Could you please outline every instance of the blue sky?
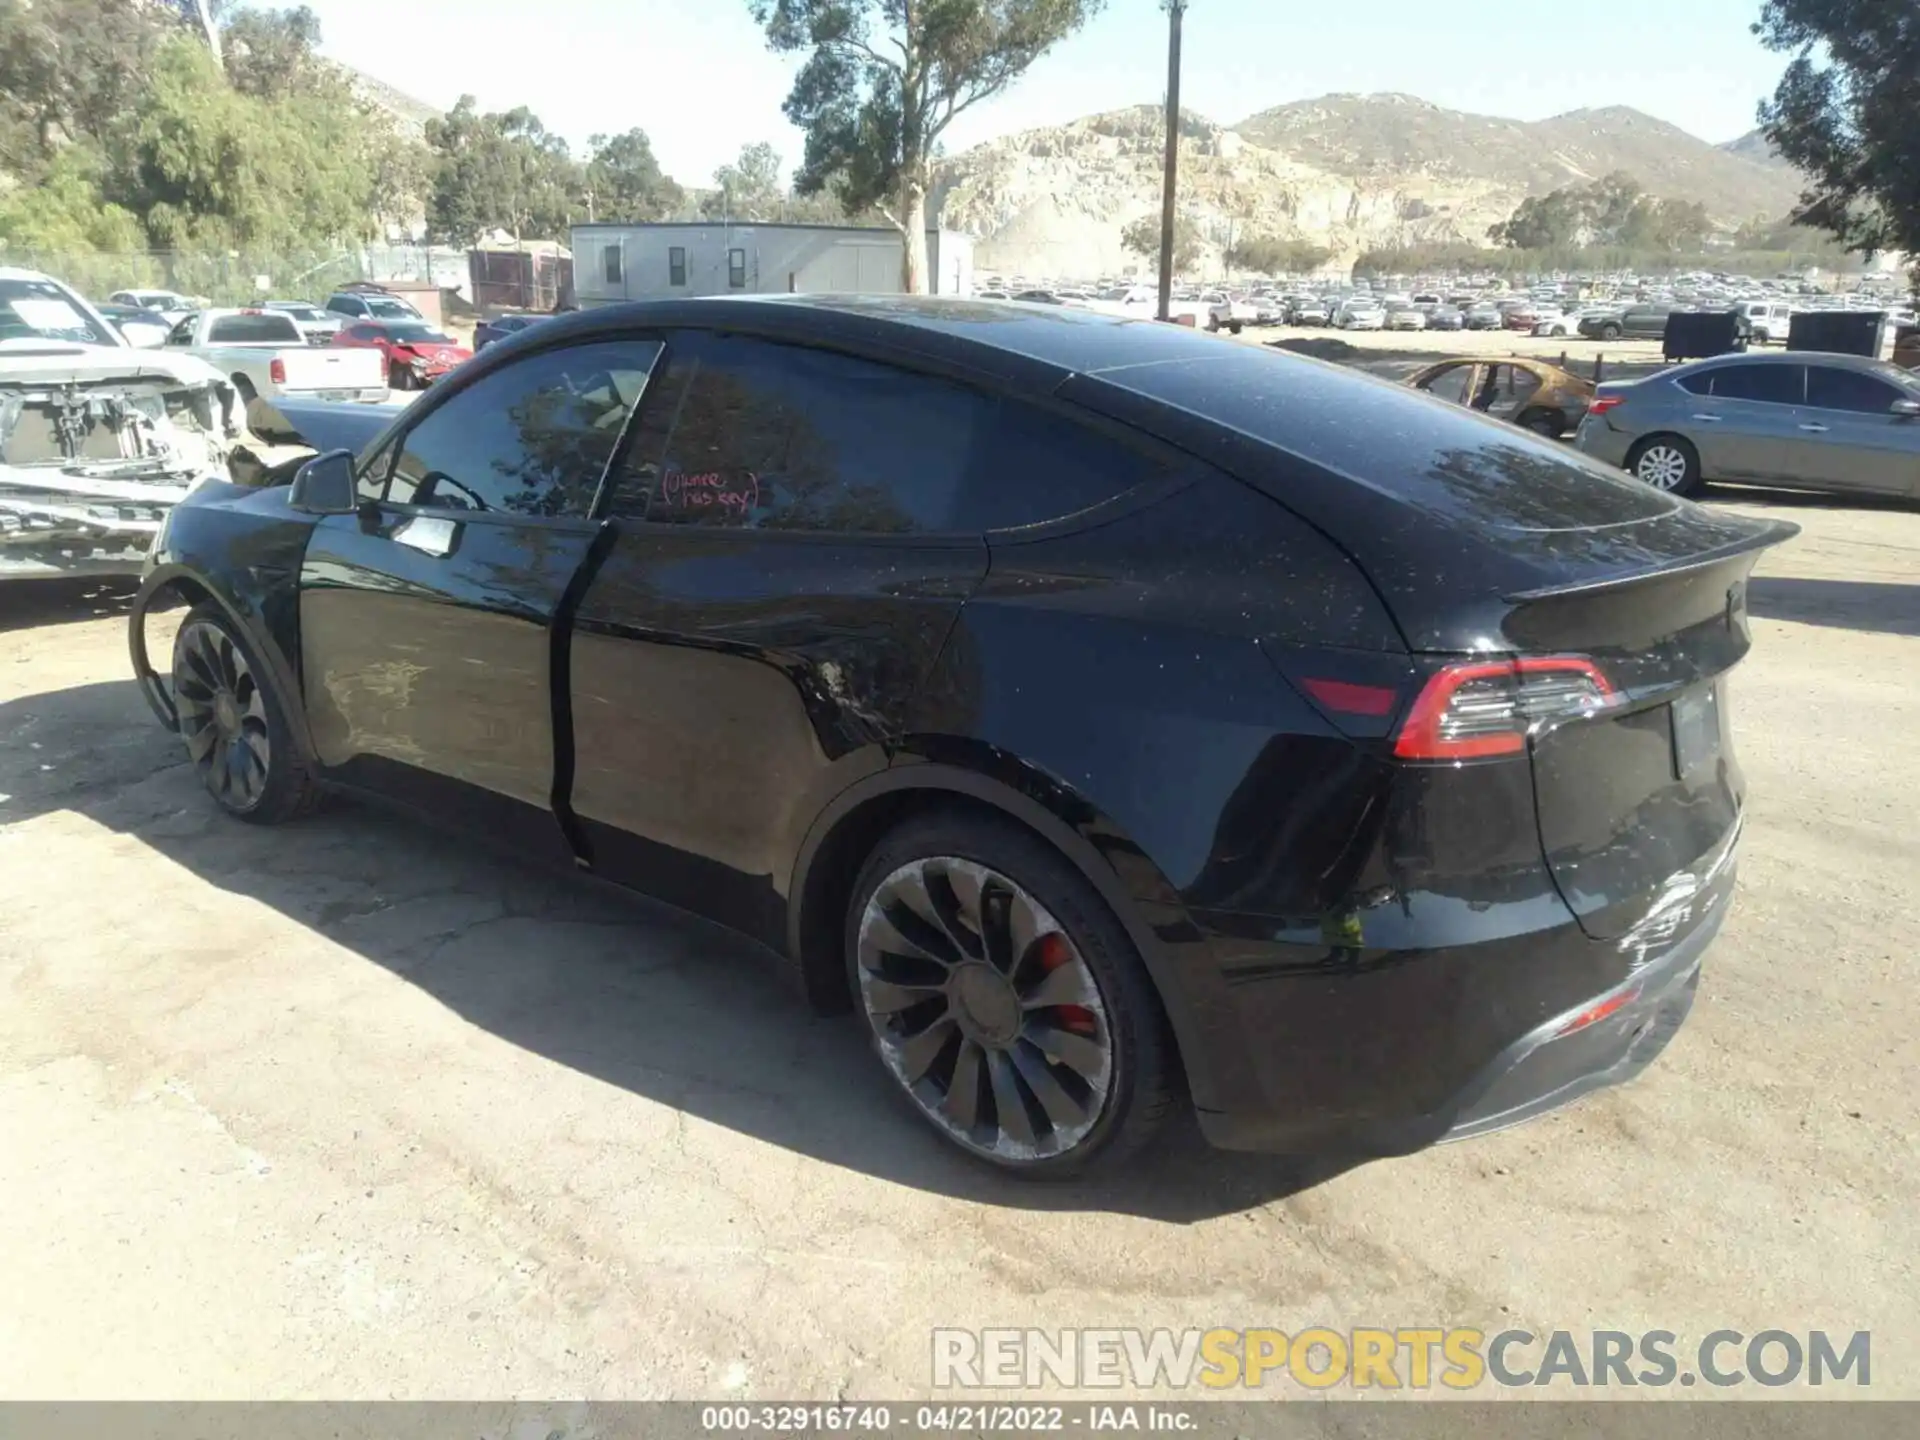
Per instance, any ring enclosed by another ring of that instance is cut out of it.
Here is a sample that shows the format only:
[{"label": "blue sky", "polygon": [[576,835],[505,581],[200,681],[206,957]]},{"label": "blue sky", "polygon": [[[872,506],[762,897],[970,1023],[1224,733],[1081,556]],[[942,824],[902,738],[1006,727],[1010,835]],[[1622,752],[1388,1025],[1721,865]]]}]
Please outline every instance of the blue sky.
[{"label": "blue sky", "polygon": [[[1784,65],[1748,33],[1761,0],[1610,0],[1598,5],[1532,0],[1373,0],[1350,6],[1319,0],[1192,0],[1185,23],[1183,103],[1226,124],[1270,106],[1332,92],[1404,92],[1453,108],[1526,119],[1608,104],[1632,105],[1717,143],[1746,132]],[[322,23],[326,51],[428,103],[447,108],[465,91],[494,111],[524,103],[580,150],[590,134],[644,127],[665,168],[684,183],[702,184],[745,143],[769,139],[792,165],[800,142],[780,112],[794,63],[771,55],[740,0],[310,0]],[[1109,0],[1102,16],[1037,64],[1011,91],[960,118],[945,138],[955,150],[1001,134],[1133,103],[1157,102],[1165,86],[1165,19],[1155,0]]]}]

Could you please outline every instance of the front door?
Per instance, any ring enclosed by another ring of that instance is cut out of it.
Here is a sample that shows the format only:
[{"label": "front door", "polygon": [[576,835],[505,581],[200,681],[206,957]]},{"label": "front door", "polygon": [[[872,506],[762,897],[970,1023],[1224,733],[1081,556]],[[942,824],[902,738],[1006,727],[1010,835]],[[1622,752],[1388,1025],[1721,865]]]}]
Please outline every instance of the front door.
[{"label": "front door", "polygon": [[1920,495],[1920,418],[1894,413],[1893,406],[1902,399],[1920,400],[1920,385],[1899,385],[1859,370],[1837,366],[1809,365],[1806,408],[1799,420],[1806,479],[1827,488],[1897,495]]},{"label": "front door", "polygon": [[548,854],[568,856],[574,848],[552,811],[556,769],[553,627],[570,585],[587,559],[599,527],[589,518],[596,488],[660,346],[640,340],[581,344],[538,351],[424,406],[422,416],[365,468],[362,511],[317,525],[303,563],[300,592],[303,686],[318,757],[339,778],[426,805]]}]

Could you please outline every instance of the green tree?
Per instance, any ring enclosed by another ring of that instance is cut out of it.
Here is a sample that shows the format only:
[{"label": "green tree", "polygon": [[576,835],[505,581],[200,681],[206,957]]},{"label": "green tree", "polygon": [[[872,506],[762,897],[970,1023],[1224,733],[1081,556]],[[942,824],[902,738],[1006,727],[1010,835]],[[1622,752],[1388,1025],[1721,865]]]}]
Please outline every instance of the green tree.
[{"label": "green tree", "polygon": [[[1160,216],[1151,213],[1134,221],[1122,229],[1121,240],[1127,250],[1141,256],[1152,266],[1157,267],[1160,255],[1161,233]],[[1204,242],[1200,228],[1189,215],[1176,215],[1174,228],[1173,267],[1176,274],[1190,270],[1199,263]]]},{"label": "green tree", "polygon": [[584,183],[593,196],[595,218],[650,222],[668,217],[685,201],[683,189],[662,171],[644,129],[635,128],[616,136],[596,135],[589,140],[590,151]]},{"label": "green tree", "polygon": [[716,168],[713,177],[715,189],[701,197],[701,213],[708,218],[730,218],[745,221],[765,221],[782,218],[787,198],[781,183],[781,159],[770,144],[758,142],[744,146],[735,161]]},{"label": "green tree", "polygon": [[240,92],[263,98],[322,89],[343,95],[348,91],[340,72],[320,59],[317,52],[321,33],[318,17],[306,5],[288,11],[244,9],[234,14],[222,30],[224,66],[229,82]]},{"label": "green tree", "polygon": [[1325,264],[1332,254],[1328,248],[1300,239],[1286,239],[1269,235],[1255,235],[1237,241],[1228,251],[1226,258],[1230,266],[1272,276],[1310,272]]},{"label": "green tree", "polygon": [[479,113],[473,96],[467,95],[446,115],[427,122],[427,142],[435,157],[427,208],[429,229],[438,238],[456,244],[470,244],[493,228],[521,237],[552,237],[567,229],[576,201],[586,190],[587,180],[560,137],[551,135],[526,106],[502,113]]},{"label": "green tree", "polygon": [[[1899,251],[1920,258],[1920,127],[1914,120],[1920,100],[1920,18],[1912,4],[1894,0],[1767,0],[1755,31],[1770,49],[1794,55],[1771,100],[1760,106],[1760,126],[1777,151],[1809,177],[1794,219],[1831,233],[1857,252]],[[1915,281],[1920,285],[1920,260],[1916,260]]]},{"label": "green tree", "polygon": [[100,189],[101,157],[81,145],[72,145],[62,151],[35,184],[18,187],[0,199],[0,251],[19,249],[59,252],[85,251],[132,252],[145,248],[145,235],[133,212],[103,199]]},{"label": "green tree", "polygon": [[748,0],[749,9],[775,53],[807,55],[784,105],[785,114],[807,137],[795,189],[813,195],[831,184],[847,210],[879,209],[902,233],[905,244],[903,287],[913,294],[927,290],[926,209],[940,136],[958,114],[1003,91],[1035,61],[1098,11],[1102,0]]},{"label": "green tree", "polygon": [[1588,206],[1575,189],[1554,190],[1545,196],[1528,196],[1508,220],[1489,227],[1488,236],[1497,243],[1511,248],[1536,250],[1577,244],[1589,218]]},{"label": "green tree", "polygon": [[299,247],[311,243],[363,235],[369,228],[367,204],[372,174],[358,112],[322,94],[265,100],[234,90],[204,46],[179,38],[161,46],[142,104],[130,122],[112,197],[143,217],[151,242],[160,248]]},{"label": "green tree", "polygon": [[0,169],[31,180],[68,143],[84,140],[103,152],[141,96],[154,54],[173,28],[138,0],[8,0],[0,6]]}]

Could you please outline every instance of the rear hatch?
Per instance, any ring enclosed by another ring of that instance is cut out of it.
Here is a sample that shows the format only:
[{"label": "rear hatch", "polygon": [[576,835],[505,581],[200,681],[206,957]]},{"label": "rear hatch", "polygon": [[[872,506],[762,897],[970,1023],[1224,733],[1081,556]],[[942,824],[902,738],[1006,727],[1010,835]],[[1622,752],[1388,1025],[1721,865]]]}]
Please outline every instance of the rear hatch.
[{"label": "rear hatch", "polygon": [[1570,705],[1534,724],[1528,737],[1542,845],[1562,896],[1591,936],[1616,938],[1692,899],[1709,885],[1739,826],[1745,786],[1730,740],[1725,675],[1750,649],[1745,585],[1761,548],[1757,543],[1593,587],[1571,586],[1517,597],[1505,634],[1527,656],[1577,656],[1592,663],[1600,698]]},{"label": "rear hatch", "polygon": [[[1221,360],[1139,365],[1067,381],[1063,393],[1199,452],[1272,495],[1339,543],[1373,582],[1408,643],[1433,673],[1460,676],[1453,716],[1429,715],[1435,726],[1490,724],[1521,728],[1536,781],[1539,835],[1558,886],[1589,934],[1613,939],[1646,922],[1668,894],[1707,884],[1737,829],[1744,786],[1728,740],[1724,676],[1749,649],[1745,583],[1762,550],[1798,532],[1791,524],[1757,521],[1665,495],[1559,445],[1422,395],[1319,362],[1236,350]],[[1509,727],[1503,743],[1452,751],[1464,763],[1521,750]]]}]

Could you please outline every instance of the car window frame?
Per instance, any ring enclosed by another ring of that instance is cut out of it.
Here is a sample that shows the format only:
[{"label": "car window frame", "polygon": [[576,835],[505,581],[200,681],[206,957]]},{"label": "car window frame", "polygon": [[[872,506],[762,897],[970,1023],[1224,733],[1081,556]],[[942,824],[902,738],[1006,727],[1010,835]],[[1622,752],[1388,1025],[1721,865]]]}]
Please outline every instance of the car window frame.
[{"label": "car window frame", "polygon": [[[1816,410],[1824,414],[1888,420],[1895,418],[1890,405],[1901,400],[1915,397],[1903,394],[1898,385],[1877,375],[1848,367],[1810,363],[1802,365],[1804,375],[1803,406],[1809,410]],[[1861,380],[1878,386],[1888,392],[1891,398],[1887,408],[1880,410],[1860,410],[1816,404],[1812,398],[1813,375],[1818,371],[1856,376]]]},{"label": "car window frame", "polygon": [[1192,457],[1132,427],[1046,396],[1023,392],[986,373],[967,366],[879,347],[831,343],[754,330],[686,325],[663,333],[664,343],[647,383],[672,358],[674,334],[738,337],[877,364],[973,390],[989,400],[1020,403],[1135,450],[1164,467],[1162,478],[1139,483],[1094,505],[1026,525],[904,533],[851,530],[792,530],[773,527],[711,527],[607,513],[613,496],[612,476],[625,464],[635,439],[634,423],[645,400],[645,388],[603,474],[592,512],[596,520],[639,528],[656,535],[756,538],[784,543],[888,545],[906,547],[951,547],[958,543],[1011,544],[1043,540],[1097,526],[1159,502],[1198,483],[1200,466]]},{"label": "car window frame", "polygon": [[[1776,406],[1789,409],[1805,407],[1807,390],[1806,373],[1808,367],[1804,361],[1772,365],[1747,360],[1713,367],[1714,383],[1711,398],[1721,402]],[[1718,387],[1719,377],[1740,370],[1770,371],[1777,370],[1783,372],[1797,368],[1801,373],[1800,398],[1796,400],[1757,399],[1752,397],[1720,394]]]},{"label": "car window frame", "polygon": [[[608,477],[625,458],[632,441],[634,422],[666,350],[663,333],[646,330],[562,337],[514,355],[511,361],[460,377],[459,382],[429,393],[430,405],[418,401],[393,430],[374,441],[367,466],[355,465],[356,490],[376,469],[380,477],[378,496],[361,495],[361,504],[403,516],[419,516],[498,525],[517,524],[577,532],[592,532],[605,524],[604,504],[609,492]],[[413,432],[475,385],[501,371],[513,369],[558,350],[622,343],[653,344],[657,347],[639,391],[623,423],[595,484],[584,515],[541,516],[502,510],[466,510],[395,500],[389,494],[395,467]]]}]

